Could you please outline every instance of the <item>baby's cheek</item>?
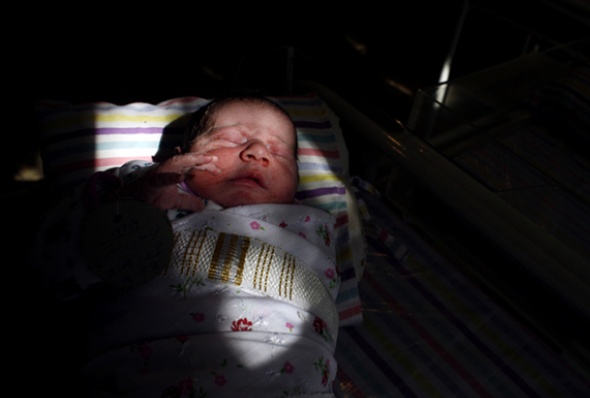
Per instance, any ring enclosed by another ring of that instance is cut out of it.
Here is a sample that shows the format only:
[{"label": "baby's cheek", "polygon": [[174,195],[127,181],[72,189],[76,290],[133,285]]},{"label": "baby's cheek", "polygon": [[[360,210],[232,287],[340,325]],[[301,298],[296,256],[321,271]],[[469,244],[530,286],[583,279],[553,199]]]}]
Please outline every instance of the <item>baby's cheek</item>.
[{"label": "baby's cheek", "polygon": [[199,195],[204,191],[206,187],[214,183],[210,172],[194,169],[185,175],[185,183],[191,191]]}]

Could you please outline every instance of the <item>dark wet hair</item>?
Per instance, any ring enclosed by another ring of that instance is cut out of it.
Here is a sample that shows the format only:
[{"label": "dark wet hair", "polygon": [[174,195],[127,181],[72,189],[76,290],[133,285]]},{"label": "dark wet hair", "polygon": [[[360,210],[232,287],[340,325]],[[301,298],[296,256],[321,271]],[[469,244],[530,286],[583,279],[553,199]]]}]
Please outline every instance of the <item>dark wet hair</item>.
[{"label": "dark wet hair", "polygon": [[[186,127],[182,145],[182,152],[185,153],[189,152],[192,145],[198,137],[210,131],[214,126],[214,117],[218,111],[228,104],[237,102],[266,105],[284,115],[292,123],[294,131],[296,131],[293,121],[290,115],[281,105],[266,97],[258,95],[234,95],[221,97],[214,99],[210,102],[193,113]],[[295,155],[297,155],[297,140],[295,140],[296,144],[295,151]]]}]

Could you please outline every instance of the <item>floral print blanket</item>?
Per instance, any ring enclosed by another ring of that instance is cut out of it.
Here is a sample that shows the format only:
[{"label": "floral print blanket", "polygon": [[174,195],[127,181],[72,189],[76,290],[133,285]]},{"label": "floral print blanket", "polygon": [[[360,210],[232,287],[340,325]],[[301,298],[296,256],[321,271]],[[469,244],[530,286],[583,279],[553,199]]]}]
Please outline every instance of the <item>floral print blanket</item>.
[{"label": "floral print blanket", "polygon": [[93,319],[93,357],[86,370],[98,391],[108,386],[108,392],[127,396],[148,397],[252,396],[265,397],[300,395],[331,396],[336,372],[334,353],[338,330],[338,317],[334,302],[339,286],[333,237],[334,218],[324,211],[301,205],[255,205],[221,210],[212,205],[207,209],[172,221],[174,244],[170,262],[161,275],[142,285],[116,295],[102,303]]}]

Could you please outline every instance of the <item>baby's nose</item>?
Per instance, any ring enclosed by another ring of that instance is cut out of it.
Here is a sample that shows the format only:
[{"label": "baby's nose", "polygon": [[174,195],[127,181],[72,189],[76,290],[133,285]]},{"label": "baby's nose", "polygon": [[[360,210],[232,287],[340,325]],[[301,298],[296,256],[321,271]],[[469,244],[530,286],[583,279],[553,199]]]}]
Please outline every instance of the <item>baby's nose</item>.
[{"label": "baby's nose", "polygon": [[270,154],[266,146],[261,142],[256,140],[249,142],[240,155],[243,161],[256,161],[269,162]]}]

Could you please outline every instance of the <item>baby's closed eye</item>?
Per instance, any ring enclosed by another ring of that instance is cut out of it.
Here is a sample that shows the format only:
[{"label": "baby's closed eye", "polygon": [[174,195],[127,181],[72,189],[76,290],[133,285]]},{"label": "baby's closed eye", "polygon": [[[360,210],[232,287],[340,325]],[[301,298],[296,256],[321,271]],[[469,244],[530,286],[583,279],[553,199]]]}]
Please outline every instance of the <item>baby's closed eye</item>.
[{"label": "baby's closed eye", "polygon": [[241,145],[247,143],[248,139],[246,137],[242,136],[231,136],[224,139],[229,142],[237,145]]},{"label": "baby's closed eye", "polygon": [[223,145],[236,146],[245,144],[247,142],[247,138],[243,137],[229,136],[225,136],[227,137],[219,137],[216,141]]},{"label": "baby's closed eye", "polygon": [[285,148],[275,148],[271,147],[269,150],[272,155],[277,157],[286,158],[288,159],[293,158],[293,152]]}]

